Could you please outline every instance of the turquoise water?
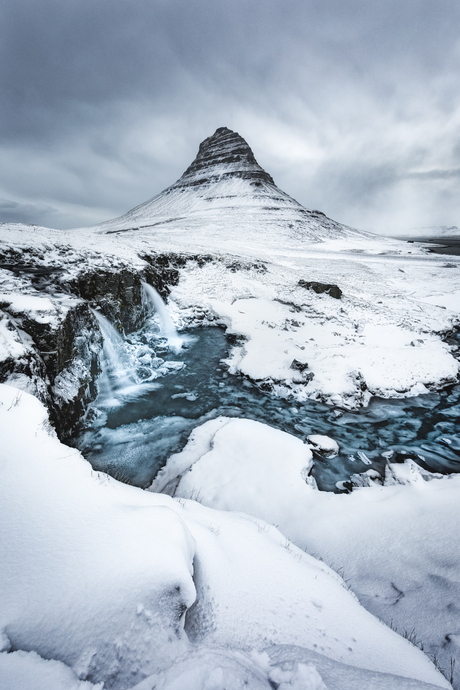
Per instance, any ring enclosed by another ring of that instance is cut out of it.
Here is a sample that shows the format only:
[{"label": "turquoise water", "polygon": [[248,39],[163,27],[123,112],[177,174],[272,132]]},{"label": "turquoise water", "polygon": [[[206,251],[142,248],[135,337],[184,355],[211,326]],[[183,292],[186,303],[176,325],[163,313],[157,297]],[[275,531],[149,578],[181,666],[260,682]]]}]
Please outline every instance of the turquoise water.
[{"label": "turquoise water", "polygon": [[388,399],[372,398],[367,408],[352,412],[311,401],[300,403],[273,397],[242,377],[230,375],[223,361],[232,345],[221,328],[196,328],[181,334],[186,339],[182,351],[176,354],[168,350],[166,340],[154,332],[142,331],[126,340],[125,345],[134,375],[135,385],[120,388],[113,382],[109,401],[102,395],[92,406],[86,427],[73,440],[96,470],[105,471],[120,479],[142,487],[148,486],[169,455],[181,449],[194,426],[219,415],[251,418],[286,431],[302,439],[313,433],[331,436],[340,446],[339,456],[330,460],[317,459],[312,472],[321,490],[337,491],[336,483],[372,468],[383,473],[389,454],[391,462],[400,462],[409,457],[429,471],[448,473],[460,471],[460,385],[414,398]]}]

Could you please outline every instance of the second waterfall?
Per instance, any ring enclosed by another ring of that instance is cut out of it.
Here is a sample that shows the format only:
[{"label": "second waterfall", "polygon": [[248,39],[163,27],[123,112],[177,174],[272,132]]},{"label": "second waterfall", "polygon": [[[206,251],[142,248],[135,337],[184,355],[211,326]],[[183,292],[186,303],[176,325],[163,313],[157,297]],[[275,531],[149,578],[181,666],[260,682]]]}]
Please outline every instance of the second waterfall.
[{"label": "second waterfall", "polygon": [[169,348],[174,352],[178,353],[182,349],[183,341],[179,335],[165,304],[158,292],[150,285],[144,282],[142,285],[146,298],[154,308],[158,316],[163,335],[167,338]]}]

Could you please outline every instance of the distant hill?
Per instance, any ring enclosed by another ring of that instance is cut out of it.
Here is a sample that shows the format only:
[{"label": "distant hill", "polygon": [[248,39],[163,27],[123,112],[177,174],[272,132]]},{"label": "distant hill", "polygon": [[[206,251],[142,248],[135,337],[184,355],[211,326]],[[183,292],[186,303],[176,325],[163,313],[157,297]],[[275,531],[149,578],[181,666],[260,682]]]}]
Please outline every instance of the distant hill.
[{"label": "distant hill", "polygon": [[446,226],[432,226],[416,228],[413,228],[408,231],[401,232],[397,234],[393,234],[394,237],[425,237],[429,238],[442,237],[460,237],[460,229],[456,226]]}]

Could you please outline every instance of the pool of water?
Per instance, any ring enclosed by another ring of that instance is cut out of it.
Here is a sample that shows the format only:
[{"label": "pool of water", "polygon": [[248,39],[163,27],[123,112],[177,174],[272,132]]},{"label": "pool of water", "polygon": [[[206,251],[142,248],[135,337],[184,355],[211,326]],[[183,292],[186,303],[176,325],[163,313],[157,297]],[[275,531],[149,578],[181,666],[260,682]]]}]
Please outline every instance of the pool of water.
[{"label": "pool of water", "polygon": [[386,462],[398,462],[410,457],[423,467],[434,472],[451,473],[460,471],[460,385],[414,398],[390,399],[372,398],[368,407],[354,412],[311,401],[300,403],[273,397],[242,377],[230,375],[224,362],[231,345],[222,328],[197,328],[181,334],[186,339],[180,353],[170,352],[164,338],[148,329],[132,336],[124,343],[134,374],[134,385],[111,386],[109,396],[106,387],[101,386],[101,395],[92,406],[86,427],[71,442],[80,449],[96,470],[105,471],[120,479],[141,487],[147,487],[169,456],[183,447],[192,429],[207,420],[222,415],[254,419],[288,432],[302,439],[313,433],[331,436],[340,446],[340,454],[331,460],[317,459],[312,473],[321,490],[337,491],[337,482],[346,481],[352,475],[372,468],[383,474]]},{"label": "pool of water", "polygon": [[460,256],[460,236],[455,236],[435,237],[399,236],[394,239],[406,240],[409,243],[415,243],[423,245],[428,249],[430,253],[443,254],[456,256]]}]

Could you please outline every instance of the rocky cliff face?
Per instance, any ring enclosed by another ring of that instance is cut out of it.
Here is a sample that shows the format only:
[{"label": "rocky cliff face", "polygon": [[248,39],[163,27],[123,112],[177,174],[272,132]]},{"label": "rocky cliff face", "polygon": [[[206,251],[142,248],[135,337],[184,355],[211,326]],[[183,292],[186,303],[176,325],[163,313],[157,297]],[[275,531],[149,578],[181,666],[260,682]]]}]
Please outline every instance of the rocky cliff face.
[{"label": "rocky cliff face", "polygon": [[83,415],[88,404],[96,395],[95,379],[99,371],[98,357],[102,341],[97,325],[88,304],[78,299],[63,295],[54,298],[31,291],[20,296],[4,297],[0,306],[0,327],[5,337],[2,343],[6,351],[0,351],[0,381],[8,383],[35,395],[47,405],[51,419],[62,439],[68,435]]}]

